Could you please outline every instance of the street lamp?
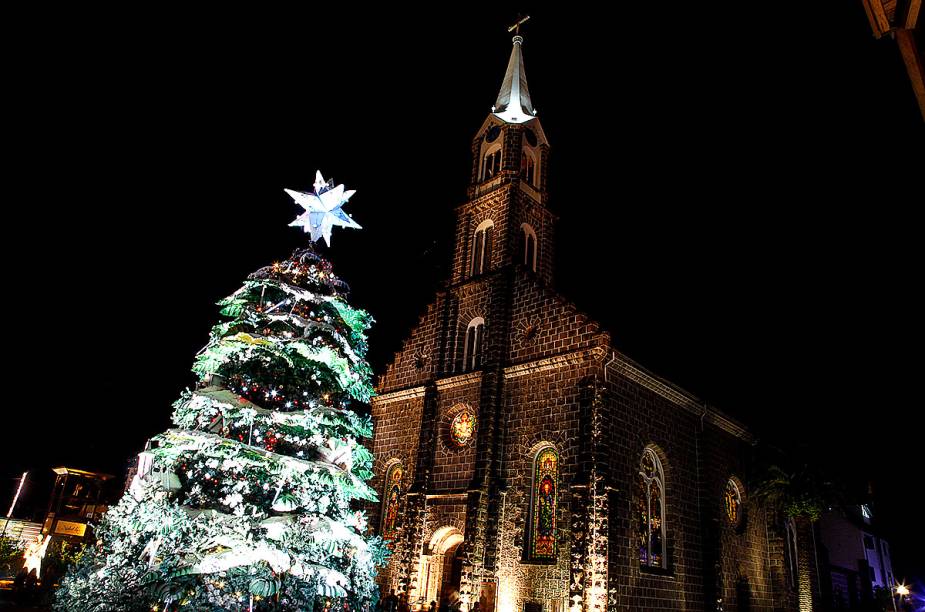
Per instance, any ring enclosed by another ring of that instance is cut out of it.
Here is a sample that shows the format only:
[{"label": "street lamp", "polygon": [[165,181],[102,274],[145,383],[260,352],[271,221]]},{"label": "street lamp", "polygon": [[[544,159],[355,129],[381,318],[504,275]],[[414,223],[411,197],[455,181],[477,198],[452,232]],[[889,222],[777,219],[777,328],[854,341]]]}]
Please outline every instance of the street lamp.
[{"label": "street lamp", "polygon": [[[904,605],[903,604],[903,598],[909,595],[910,592],[908,588],[905,584],[900,583],[896,585],[894,589],[896,594],[900,599],[900,606]],[[894,610],[896,606],[894,599]]]}]

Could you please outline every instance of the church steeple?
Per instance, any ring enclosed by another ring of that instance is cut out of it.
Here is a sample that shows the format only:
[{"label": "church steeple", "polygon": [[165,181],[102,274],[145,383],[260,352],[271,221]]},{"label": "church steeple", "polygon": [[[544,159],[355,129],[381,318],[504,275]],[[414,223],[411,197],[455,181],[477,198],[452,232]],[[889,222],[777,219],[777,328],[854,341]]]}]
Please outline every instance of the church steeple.
[{"label": "church steeple", "polygon": [[[523,38],[518,34],[513,37],[513,47],[503,82],[495,104],[492,109],[494,115],[507,123],[518,124],[526,122],[534,118],[536,112],[532,104],[527,84],[521,47],[523,42]],[[516,24],[517,29],[525,19]]]},{"label": "church steeple", "polygon": [[503,81],[495,103],[479,130],[473,143],[473,167],[470,198],[501,186],[500,176],[505,174],[512,178],[519,176],[528,192],[540,203],[545,203],[545,172],[548,144],[532,101],[527,83],[522,52],[523,37],[519,33],[520,26],[531,17],[518,17],[518,21],[507,30],[514,33],[513,46]]},{"label": "church steeple", "polygon": [[517,29],[527,18],[522,18],[508,30],[514,33],[513,47],[496,104],[484,120],[472,141],[473,164],[467,202],[458,208],[459,213],[452,283],[479,282],[491,272],[507,267],[529,272],[546,285],[552,285],[553,234],[554,216],[547,208],[547,171],[550,147],[532,103],[525,75],[521,47],[523,40]]}]

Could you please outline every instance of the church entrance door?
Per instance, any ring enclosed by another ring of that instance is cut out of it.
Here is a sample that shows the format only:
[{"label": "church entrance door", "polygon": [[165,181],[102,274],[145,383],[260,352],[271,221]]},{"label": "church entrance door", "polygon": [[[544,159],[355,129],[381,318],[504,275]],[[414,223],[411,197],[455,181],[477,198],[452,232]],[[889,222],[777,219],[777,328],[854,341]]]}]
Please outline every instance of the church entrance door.
[{"label": "church entrance door", "polygon": [[422,557],[420,563],[418,602],[427,610],[431,601],[436,601],[441,610],[445,610],[448,604],[458,601],[461,583],[462,559],[460,552],[463,535],[457,528],[446,526],[435,531],[426,552]]},{"label": "church entrance door", "polygon": [[462,564],[462,557],[458,553],[461,545],[457,543],[443,555],[444,557],[442,577],[442,583],[440,591],[440,598],[438,601],[441,610],[447,609],[449,603],[456,602],[459,598],[459,593],[461,584]]}]

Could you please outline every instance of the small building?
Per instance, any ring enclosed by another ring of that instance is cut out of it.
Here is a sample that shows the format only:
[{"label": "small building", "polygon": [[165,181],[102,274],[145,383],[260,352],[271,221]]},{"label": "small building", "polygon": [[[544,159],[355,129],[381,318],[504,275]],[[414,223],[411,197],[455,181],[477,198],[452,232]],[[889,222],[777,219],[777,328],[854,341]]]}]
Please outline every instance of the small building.
[{"label": "small building", "polygon": [[57,467],[52,470],[57,474],[41,534],[76,541],[84,539],[88,531],[88,522],[99,521],[108,508],[107,484],[113,477],[112,475],[92,472],[66,467]]},{"label": "small building", "polygon": [[874,590],[878,588],[891,589],[896,585],[888,543],[880,534],[873,521],[872,511],[868,505],[864,504],[844,510],[833,510],[824,514],[818,525],[821,543],[828,556],[832,603],[834,607],[852,609],[872,599]]}]

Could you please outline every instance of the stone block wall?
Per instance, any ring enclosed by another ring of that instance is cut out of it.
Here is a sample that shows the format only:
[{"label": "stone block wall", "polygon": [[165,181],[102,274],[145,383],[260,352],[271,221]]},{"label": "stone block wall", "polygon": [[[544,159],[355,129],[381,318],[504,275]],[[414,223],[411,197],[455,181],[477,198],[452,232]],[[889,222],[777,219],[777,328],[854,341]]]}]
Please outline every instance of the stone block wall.
[{"label": "stone block wall", "polygon": [[528,275],[521,274],[515,279],[510,334],[510,362],[517,363],[544,358],[593,347],[608,347],[610,343],[609,335],[601,331],[598,324],[579,311],[575,306]]},{"label": "stone block wall", "polygon": [[458,209],[455,236],[455,244],[450,283],[456,285],[470,278],[470,266],[472,254],[472,242],[476,228],[484,221],[491,220],[493,224],[491,256],[488,271],[497,270],[505,263],[509,261],[512,255],[507,237],[511,234],[511,225],[514,221],[511,214],[510,203],[515,185],[509,178],[501,177],[503,183],[496,189]]},{"label": "stone block wall", "polygon": [[[505,376],[504,447],[501,475],[503,494],[498,515],[496,576],[498,581],[498,610],[522,610],[525,603],[540,603],[545,611],[557,607],[563,611],[567,606],[570,572],[572,486],[578,477],[579,459],[581,455],[580,384],[598,365],[591,358],[577,359],[573,363],[561,362],[537,364],[536,368],[508,369]],[[531,563],[527,558],[526,531],[530,508],[535,456],[546,445],[552,445],[559,454],[559,488],[557,522],[559,532],[557,561],[553,563]]]},{"label": "stone block wall", "polygon": [[[606,441],[609,449],[610,467],[607,485],[616,491],[610,515],[609,609],[617,610],[705,610],[699,504],[698,439],[699,419],[662,396],[632,380],[609,373],[605,382],[604,400],[607,410]],[[653,447],[662,464],[665,478],[665,510],[667,571],[640,567],[637,541],[634,496],[641,458],[646,447]]]},{"label": "stone block wall", "polygon": [[[775,593],[772,575],[771,550],[766,512],[750,495],[748,484],[753,480],[751,470],[751,448],[745,443],[707,423],[701,433],[701,453],[703,473],[702,502],[703,515],[705,588],[709,602],[721,599],[724,610],[734,612],[741,610],[773,610]],[[724,502],[725,487],[730,479],[734,479],[741,493],[743,503],[738,524],[732,524],[726,513]]]},{"label": "stone block wall", "polygon": [[436,432],[437,436],[432,472],[432,493],[464,492],[471,482],[474,474],[476,449],[480,423],[476,424],[475,438],[462,448],[450,441],[449,428],[452,420],[462,409],[469,408],[474,414],[478,414],[479,402],[479,377],[472,377],[471,381],[452,385],[451,387],[440,389],[438,396],[438,411]]}]

